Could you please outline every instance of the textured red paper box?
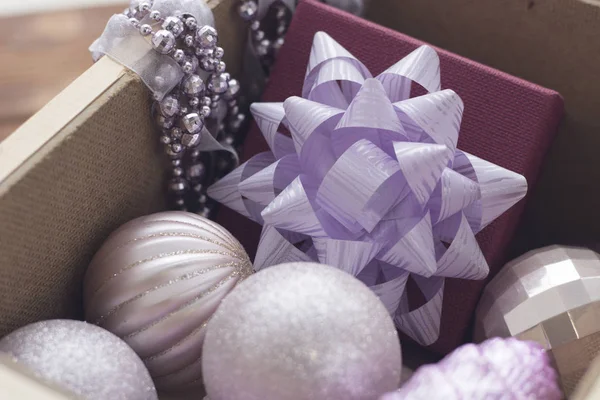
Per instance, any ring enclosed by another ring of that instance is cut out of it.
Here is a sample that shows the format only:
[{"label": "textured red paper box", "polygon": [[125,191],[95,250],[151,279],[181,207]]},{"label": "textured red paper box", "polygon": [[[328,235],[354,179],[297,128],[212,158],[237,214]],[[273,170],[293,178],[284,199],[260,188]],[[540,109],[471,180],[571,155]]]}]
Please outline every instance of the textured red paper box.
[{"label": "textured red paper box", "polygon": [[[562,115],[563,103],[559,94],[437,48],[440,57],[442,88],[454,89],[464,101],[465,107],[458,145],[461,149],[526,176],[531,192],[538,177],[542,162],[556,131]],[[268,102],[283,101],[289,96],[300,95],[313,37],[316,32],[325,31],[365,64],[375,76],[424,43],[410,37],[366,21],[312,0],[305,0],[299,5],[262,100]],[[448,353],[467,339],[473,313],[485,282],[448,279],[446,284],[440,338],[430,349],[437,353]],[[506,252],[526,203],[522,201],[476,236],[491,269],[490,279],[506,261]],[[258,226],[232,211],[222,208],[218,220],[239,238],[252,256],[255,252],[260,233]],[[259,152],[269,150],[258,128],[254,125],[245,143],[244,160]]]}]

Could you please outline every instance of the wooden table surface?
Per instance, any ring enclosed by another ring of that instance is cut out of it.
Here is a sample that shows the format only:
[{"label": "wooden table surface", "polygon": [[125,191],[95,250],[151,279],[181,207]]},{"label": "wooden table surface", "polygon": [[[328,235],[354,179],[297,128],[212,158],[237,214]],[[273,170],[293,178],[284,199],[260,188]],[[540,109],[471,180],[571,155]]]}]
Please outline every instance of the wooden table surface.
[{"label": "wooden table surface", "polygon": [[112,14],[122,11],[126,6],[105,6],[105,7],[82,9],[12,17],[0,18],[0,142],[90,66],[92,62],[88,47],[102,32],[107,21]]}]

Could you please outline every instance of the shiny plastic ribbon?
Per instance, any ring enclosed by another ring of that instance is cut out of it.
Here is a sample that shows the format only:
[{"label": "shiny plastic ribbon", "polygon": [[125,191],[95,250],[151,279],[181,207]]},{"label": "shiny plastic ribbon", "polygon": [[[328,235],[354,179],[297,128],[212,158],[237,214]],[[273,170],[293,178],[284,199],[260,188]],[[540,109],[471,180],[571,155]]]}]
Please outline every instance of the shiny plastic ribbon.
[{"label": "shiny plastic ribbon", "polygon": [[[439,336],[445,278],[484,279],[490,270],[474,235],[526,195],[527,185],[524,177],[456,148],[463,111],[463,102],[453,90],[440,90],[440,69],[438,55],[431,47],[421,46],[375,78],[362,63],[324,32],[315,35],[301,97],[290,97],[283,103],[254,103],[250,109],[271,150],[257,155],[208,189],[209,196],[264,226],[255,261],[255,270],[290,261],[316,261],[338,267],[362,280],[381,298],[400,330],[425,346],[434,343]],[[410,274],[426,298],[425,304],[413,310],[409,309],[405,286]],[[410,99],[412,82],[425,88],[428,94]],[[282,123],[291,133],[291,138],[280,133]]]}]

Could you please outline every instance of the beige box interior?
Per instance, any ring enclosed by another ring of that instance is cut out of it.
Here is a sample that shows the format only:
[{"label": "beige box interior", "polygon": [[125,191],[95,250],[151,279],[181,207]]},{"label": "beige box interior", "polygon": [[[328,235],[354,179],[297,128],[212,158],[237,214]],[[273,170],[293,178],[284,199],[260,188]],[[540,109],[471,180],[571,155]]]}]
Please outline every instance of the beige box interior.
[{"label": "beige box interior", "polygon": [[[110,232],[129,219],[163,209],[163,157],[149,113],[151,106],[149,92],[137,78],[105,56],[0,145],[0,337],[25,324],[44,319],[81,317],[81,282],[87,263]],[[595,117],[600,109],[600,80],[596,78],[600,65],[600,7],[577,0],[507,0],[370,0],[368,18],[457,53],[559,91],[565,98],[567,114],[540,184],[536,190],[516,247],[519,251],[549,242],[568,242],[600,239],[600,192],[596,187],[600,172],[596,165],[600,123]],[[235,12],[236,0],[211,0],[210,4],[215,14],[221,44],[226,50],[226,62],[234,76],[239,76],[242,50],[246,39],[246,28]]]},{"label": "beige box interior", "polygon": [[383,25],[482,63],[557,91],[565,98],[565,116],[557,137],[546,161],[540,181],[534,189],[515,246],[515,254],[550,244],[578,244],[595,245],[600,243],[600,172],[598,157],[600,143],[600,0],[594,0],[392,0],[372,0],[366,18]]}]

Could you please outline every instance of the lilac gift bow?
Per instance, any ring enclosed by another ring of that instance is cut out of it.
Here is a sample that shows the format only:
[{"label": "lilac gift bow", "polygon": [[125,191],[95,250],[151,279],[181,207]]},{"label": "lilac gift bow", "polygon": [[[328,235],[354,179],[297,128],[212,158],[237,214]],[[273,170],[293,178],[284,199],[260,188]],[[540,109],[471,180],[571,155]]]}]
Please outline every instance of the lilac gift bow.
[{"label": "lilac gift bow", "polygon": [[[314,39],[301,97],[291,97],[282,103],[254,103],[250,109],[271,150],[256,155],[208,189],[209,196],[263,226],[255,263],[256,270],[286,262],[299,261],[316,261],[343,269],[364,282],[380,297],[401,331],[423,345],[433,344],[439,336],[445,278],[483,279],[490,271],[474,235],[526,195],[527,185],[524,177],[456,148],[463,108],[461,98],[451,90],[440,90],[439,57],[431,47],[421,46],[375,78],[361,62],[324,32],[318,32]],[[426,298],[425,304],[410,311],[405,286],[410,274]],[[425,88],[428,94],[410,99],[412,81]],[[277,131],[282,123],[291,133],[291,138]]]}]

